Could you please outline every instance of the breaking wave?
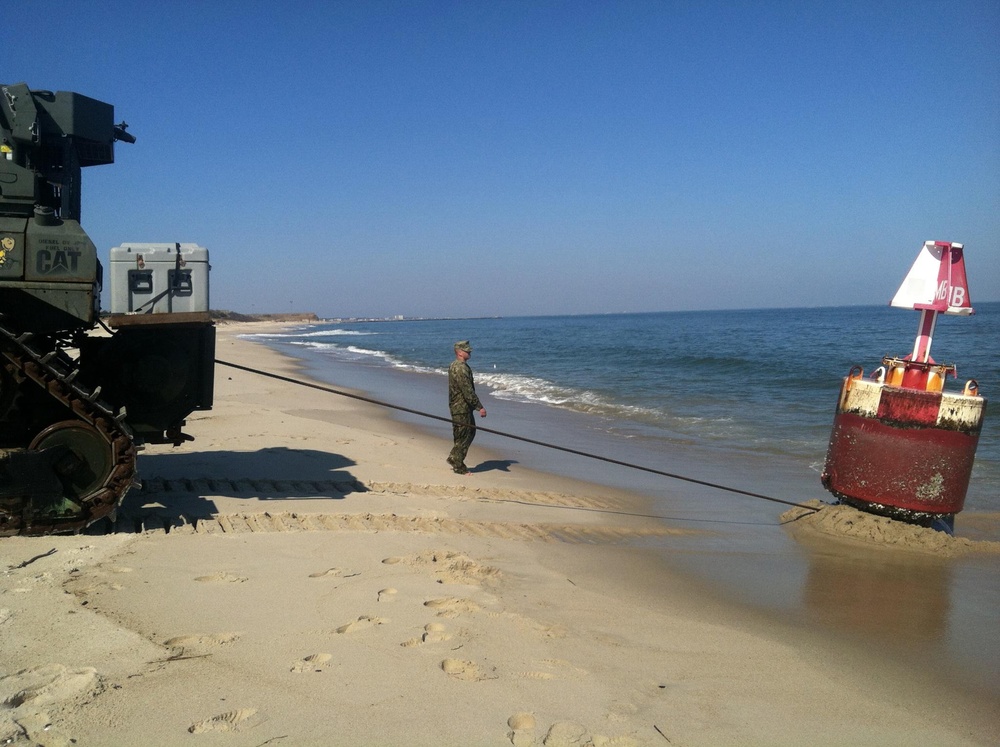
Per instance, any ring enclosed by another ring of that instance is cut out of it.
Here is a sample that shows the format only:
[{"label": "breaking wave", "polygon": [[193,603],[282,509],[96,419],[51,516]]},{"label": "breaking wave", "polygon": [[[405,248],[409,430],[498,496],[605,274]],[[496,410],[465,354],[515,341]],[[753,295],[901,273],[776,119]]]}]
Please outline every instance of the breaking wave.
[{"label": "breaking wave", "polygon": [[294,340],[306,338],[373,336],[379,334],[375,332],[339,329],[331,330],[307,331],[297,331],[293,330],[278,333],[270,332],[238,335],[240,339],[263,341],[270,340]]}]

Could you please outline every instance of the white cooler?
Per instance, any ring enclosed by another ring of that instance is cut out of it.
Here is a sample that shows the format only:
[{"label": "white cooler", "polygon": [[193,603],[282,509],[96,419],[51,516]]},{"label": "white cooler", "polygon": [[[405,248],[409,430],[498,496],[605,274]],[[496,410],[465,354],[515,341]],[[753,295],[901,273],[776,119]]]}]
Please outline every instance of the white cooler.
[{"label": "white cooler", "polygon": [[111,314],[153,314],[209,311],[209,257],[207,248],[191,243],[127,243],[111,249]]}]

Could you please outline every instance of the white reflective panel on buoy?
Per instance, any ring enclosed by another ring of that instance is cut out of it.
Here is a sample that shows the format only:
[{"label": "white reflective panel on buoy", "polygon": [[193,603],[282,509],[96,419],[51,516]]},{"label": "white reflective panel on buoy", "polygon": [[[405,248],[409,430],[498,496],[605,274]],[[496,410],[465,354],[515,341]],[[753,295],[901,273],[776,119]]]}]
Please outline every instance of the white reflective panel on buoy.
[{"label": "white reflective panel on buoy", "polygon": [[926,241],[890,304],[892,307],[912,309],[932,309],[939,312],[955,315],[970,315],[974,313],[969,294],[964,261],[963,244]]}]

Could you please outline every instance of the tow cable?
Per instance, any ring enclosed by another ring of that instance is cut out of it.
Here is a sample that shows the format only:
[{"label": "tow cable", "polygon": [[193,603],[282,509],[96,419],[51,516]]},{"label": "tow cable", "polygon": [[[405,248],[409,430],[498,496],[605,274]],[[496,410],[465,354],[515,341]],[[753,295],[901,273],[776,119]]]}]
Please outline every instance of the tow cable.
[{"label": "tow cable", "polygon": [[[503,437],[628,468],[737,494],[817,512],[818,508],[757,493],[639,465],[612,458],[476,425],[476,430]],[[285,382],[345,397],[415,415],[451,424],[451,419],[334,388],[245,366],[238,364],[216,359],[217,364]]]}]

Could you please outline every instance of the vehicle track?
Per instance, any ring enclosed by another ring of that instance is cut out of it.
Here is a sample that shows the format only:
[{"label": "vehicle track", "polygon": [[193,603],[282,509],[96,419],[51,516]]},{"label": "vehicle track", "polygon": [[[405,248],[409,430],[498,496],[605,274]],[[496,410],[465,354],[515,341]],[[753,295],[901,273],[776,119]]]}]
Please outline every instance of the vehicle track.
[{"label": "vehicle track", "polygon": [[166,479],[154,478],[143,480],[142,493],[147,495],[166,494],[181,494],[207,496],[226,495],[245,497],[314,497],[321,496],[342,497],[351,493],[397,494],[437,496],[464,499],[498,500],[538,505],[616,510],[626,509],[626,504],[612,497],[595,498],[551,492],[454,485],[377,482],[366,483],[356,480],[284,480],[243,478],[235,479],[202,478],[188,479]]},{"label": "vehicle track", "polygon": [[[107,452],[108,467],[102,479],[84,495],[66,498],[75,505],[73,509],[36,507],[24,494],[5,495],[0,505],[0,536],[20,534],[33,535],[74,531],[113,513],[115,508],[135,483],[136,451],[130,431],[123,421],[124,413],[115,413],[99,398],[100,387],[89,389],[76,379],[80,369],[77,361],[64,354],[60,348],[46,344],[41,350],[34,347],[32,333],[17,334],[0,323],[0,365],[5,369],[8,382],[24,382],[27,387],[33,385],[61,407],[63,423],[71,422],[88,426]],[[13,449],[9,458],[14,460],[24,457],[23,449]]]},{"label": "vehicle track", "polygon": [[[499,522],[388,513],[319,513],[296,511],[270,511],[225,513],[200,516],[173,514],[160,508],[137,508],[121,507],[115,521],[102,521],[87,529],[88,534],[126,533],[193,534],[235,534],[313,531],[356,532],[417,532],[431,534],[465,534],[496,538],[605,544],[625,542],[640,537],[676,535],[684,532],[667,527],[613,527],[584,524]],[[593,508],[599,503],[595,500],[553,493],[453,486],[388,483],[365,484],[358,481],[296,481],[247,479],[229,480],[210,479],[178,480],[153,479],[145,481],[141,492],[145,503],[169,504],[169,494],[226,495],[249,497],[260,496],[291,498],[324,495],[341,497],[352,492],[395,494],[443,495],[460,498],[493,499],[562,507]]]},{"label": "vehicle track", "polygon": [[554,541],[595,544],[619,543],[640,537],[676,535],[682,533],[668,528],[653,528],[603,527],[571,524],[488,522],[446,518],[365,513],[361,514],[331,514],[263,511],[220,514],[204,517],[179,516],[170,520],[154,513],[143,516],[120,516],[114,523],[94,524],[86,530],[87,534],[127,533],[206,534],[236,534],[314,531],[355,532],[415,532],[431,534],[461,534],[509,539]]}]

